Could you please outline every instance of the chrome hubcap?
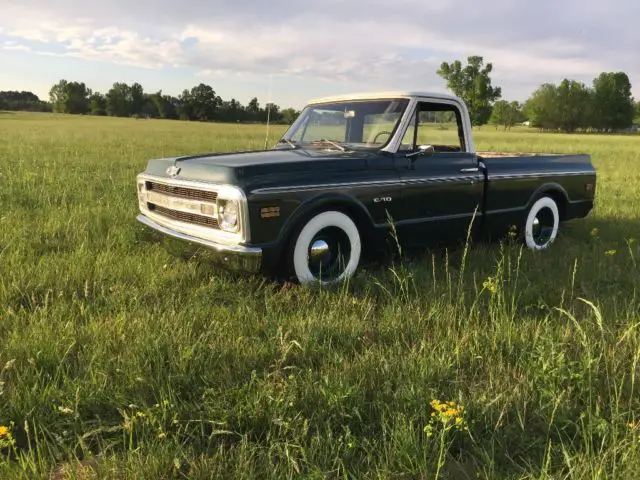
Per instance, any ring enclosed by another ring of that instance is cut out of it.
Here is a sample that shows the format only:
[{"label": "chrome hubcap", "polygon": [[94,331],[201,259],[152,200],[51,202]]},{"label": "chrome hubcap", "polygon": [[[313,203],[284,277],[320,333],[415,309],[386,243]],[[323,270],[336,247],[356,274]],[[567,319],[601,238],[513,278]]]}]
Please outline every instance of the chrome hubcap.
[{"label": "chrome hubcap", "polygon": [[532,235],[536,244],[540,245],[544,245],[551,239],[554,223],[554,216],[550,209],[546,208],[543,208],[534,219],[532,223]]},{"label": "chrome hubcap", "polygon": [[327,242],[323,240],[317,240],[311,245],[310,252],[310,261],[315,264],[318,264],[330,254],[330,248]]},{"label": "chrome hubcap", "polygon": [[308,249],[308,266],[312,274],[316,277],[323,280],[331,280],[338,277],[344,270],[351,253],[350,242],[348,237],[344,231],[340,228],[331,226],[332,227],[326,227],[317,233],[310,243]]}]

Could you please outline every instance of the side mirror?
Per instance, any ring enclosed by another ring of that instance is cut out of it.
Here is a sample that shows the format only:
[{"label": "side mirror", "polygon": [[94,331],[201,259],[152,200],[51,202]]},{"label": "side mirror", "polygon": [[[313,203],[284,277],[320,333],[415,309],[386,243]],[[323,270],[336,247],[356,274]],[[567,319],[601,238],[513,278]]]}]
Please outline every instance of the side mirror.
[{"label": "side mirror", "polygon": [[434,154],[435,152],[435,148],[431,145],[421,145],[417,147],[420,154],[426,156],[430,156]]},{"label": "side mirror", "polygon": [[405,157],[415,159],[421,156],[430,156],[434,154],[435,152],[435,148],[431,145],[419,145],[416,151],[408,154]]}]

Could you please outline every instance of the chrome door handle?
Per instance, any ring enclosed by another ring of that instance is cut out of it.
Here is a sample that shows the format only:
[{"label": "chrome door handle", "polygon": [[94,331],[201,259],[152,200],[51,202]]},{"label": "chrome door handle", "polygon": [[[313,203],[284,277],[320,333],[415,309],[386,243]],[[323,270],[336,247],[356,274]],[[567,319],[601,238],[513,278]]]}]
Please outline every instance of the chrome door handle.
[{"label": "chrome door handle", "polygon": [[472,173],[480,171],[478,167],[474,167],[472,168],[464,168],[460,170],[460,172],[465,173]]}]

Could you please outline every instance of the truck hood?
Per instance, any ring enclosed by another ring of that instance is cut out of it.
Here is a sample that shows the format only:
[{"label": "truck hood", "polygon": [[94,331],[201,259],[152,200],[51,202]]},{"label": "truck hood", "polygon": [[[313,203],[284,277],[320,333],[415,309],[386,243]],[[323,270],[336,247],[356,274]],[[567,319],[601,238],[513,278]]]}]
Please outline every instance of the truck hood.
[{"label": "truck hood", "polygon": [[321,172],[334,172],[338,173],[364,170],[367,165],[367,158],[372,154],[363,152],[345,152],[310,149],[270,149],[272,150],[245,151],[230,153],[212,153],[201,155],[153,159],[148,162],[146,173],[168,178],[167,168],[174,166],[180,169],[176,179],[204,181],[208,182],[233,184],[244,188],[267,184],[276,179],[280,182],[289,179],[302,180],[315,177]]}]

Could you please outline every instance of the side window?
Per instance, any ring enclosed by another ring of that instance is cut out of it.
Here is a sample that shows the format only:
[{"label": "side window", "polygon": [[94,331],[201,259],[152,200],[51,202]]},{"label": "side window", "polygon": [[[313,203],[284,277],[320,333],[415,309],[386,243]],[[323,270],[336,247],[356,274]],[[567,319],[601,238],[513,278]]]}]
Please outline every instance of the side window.
[{"label": "side window", "polygon": [[405,133],[400,150],[404,152],[415,151],[419,145],[432,145],[436,152],[459,152],[465,150],[462,120],[459,110],[452,104],[421,102],[417,104],[417,109]]}]

